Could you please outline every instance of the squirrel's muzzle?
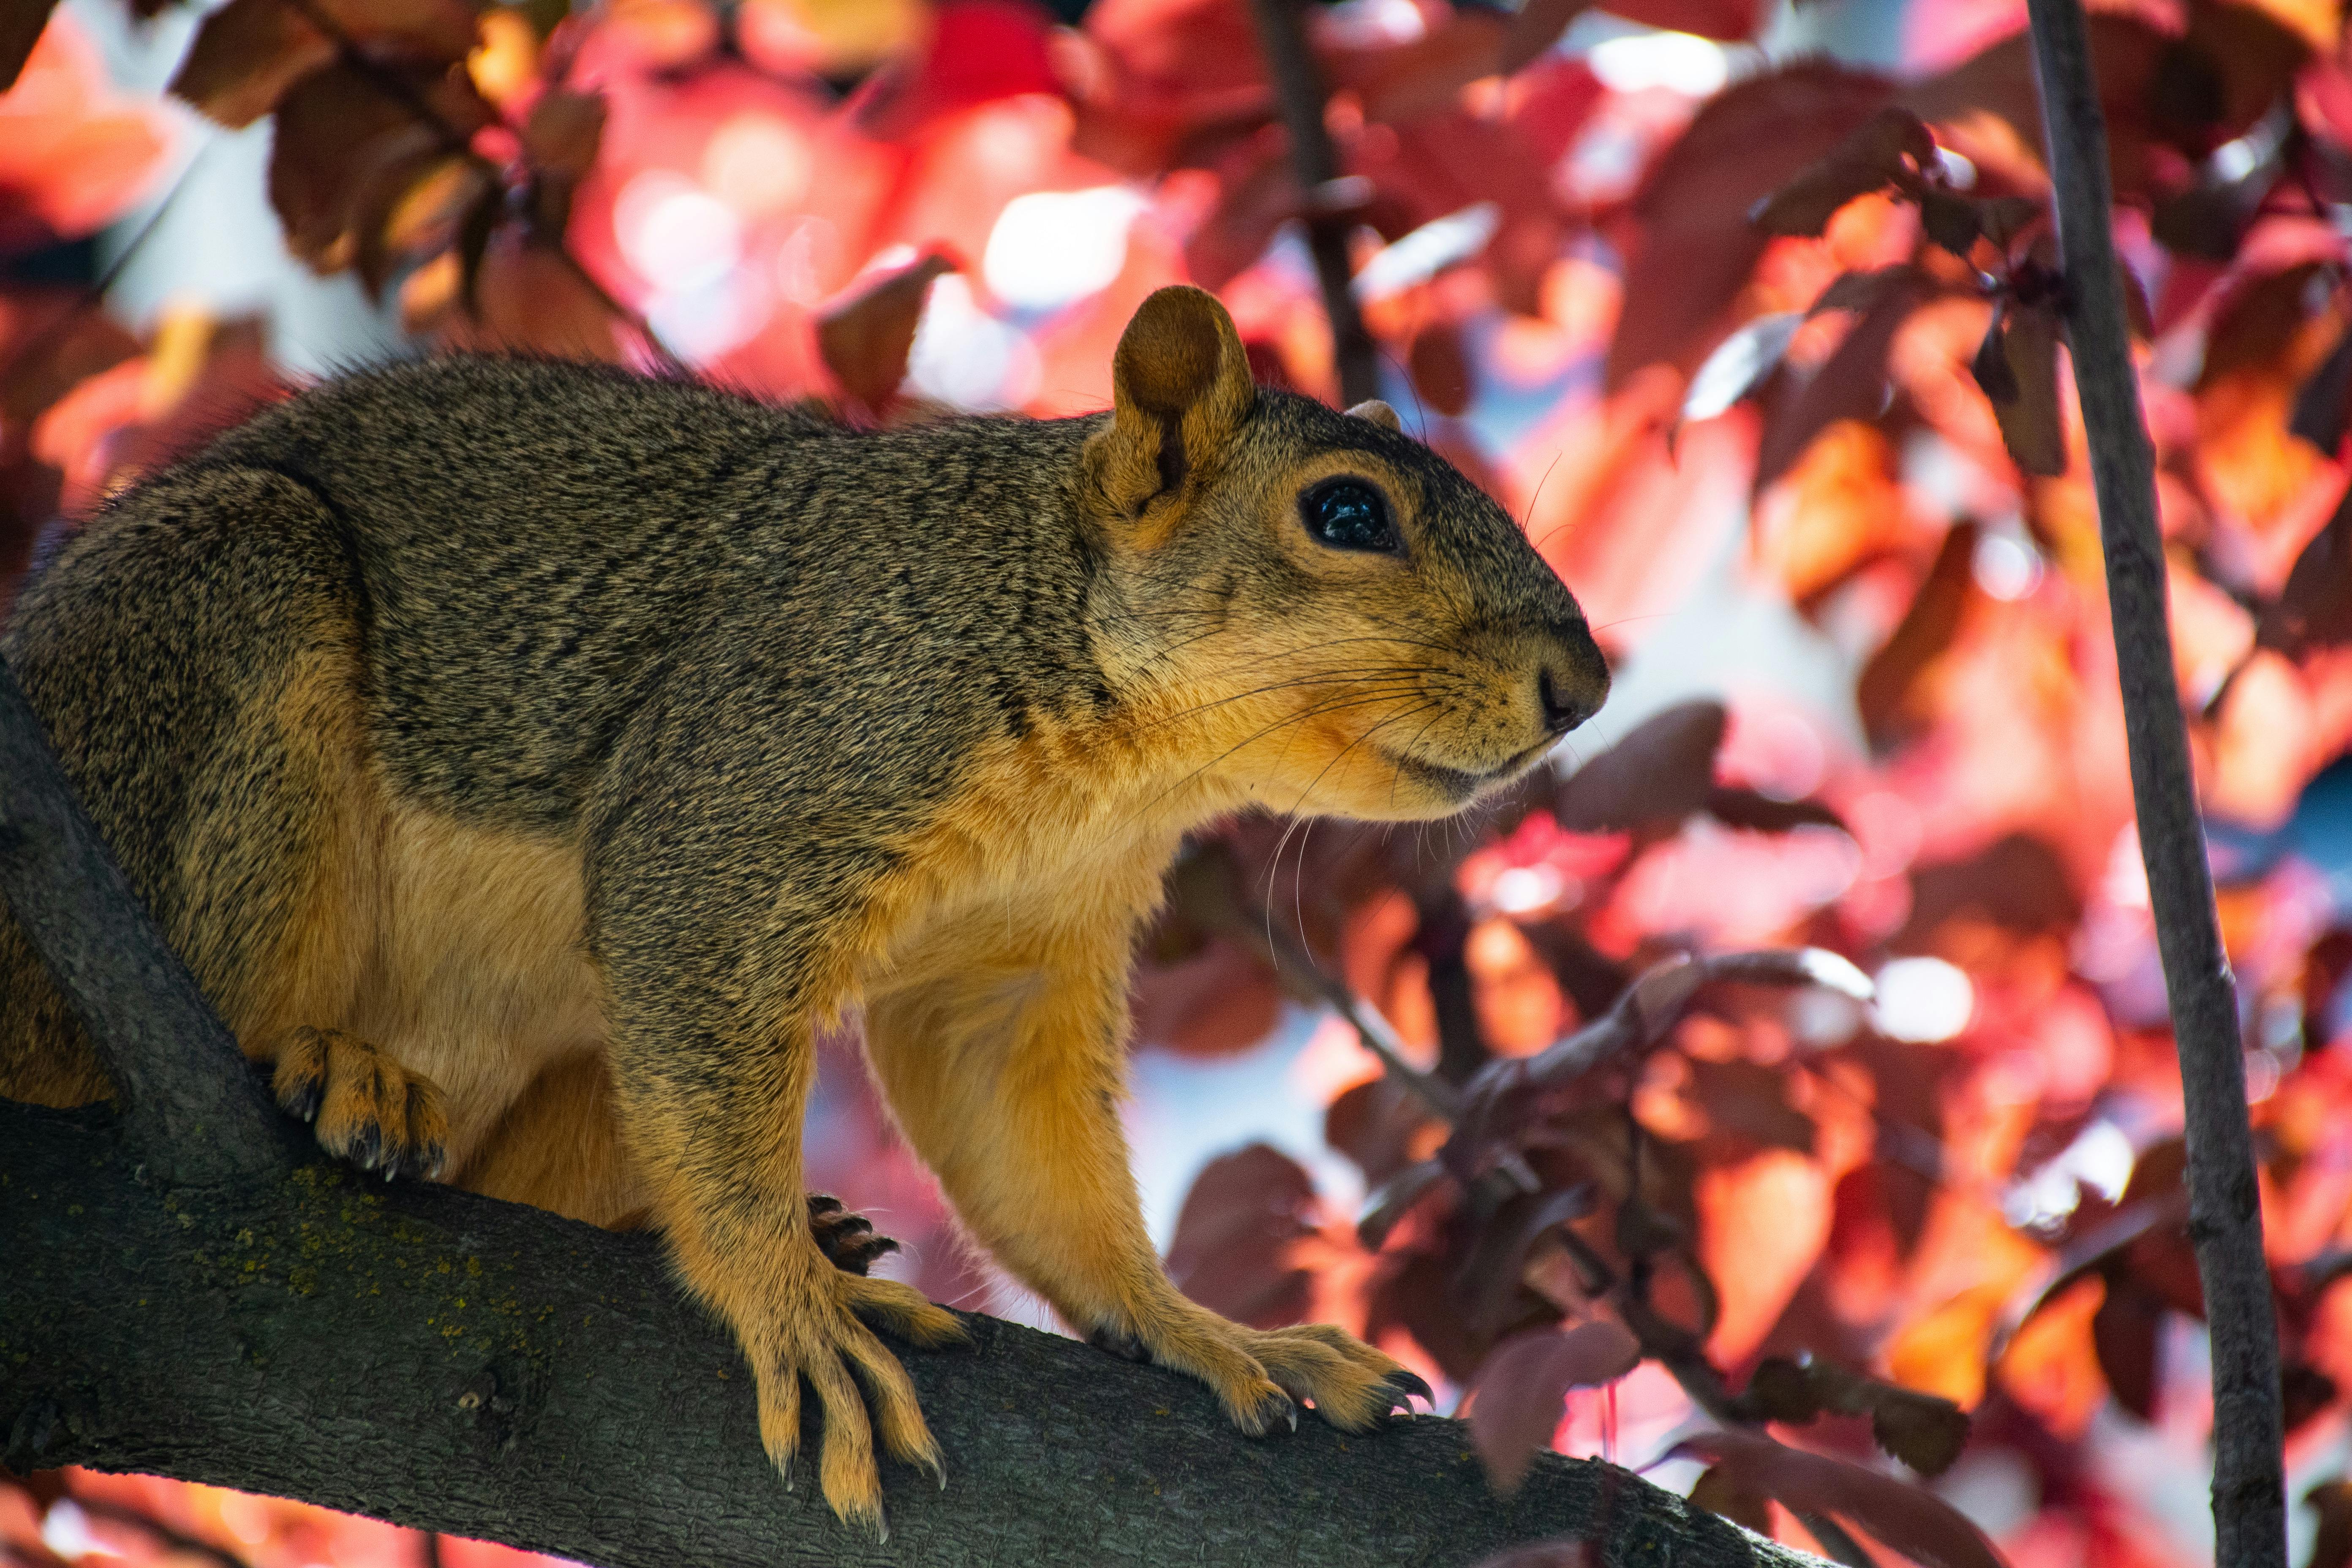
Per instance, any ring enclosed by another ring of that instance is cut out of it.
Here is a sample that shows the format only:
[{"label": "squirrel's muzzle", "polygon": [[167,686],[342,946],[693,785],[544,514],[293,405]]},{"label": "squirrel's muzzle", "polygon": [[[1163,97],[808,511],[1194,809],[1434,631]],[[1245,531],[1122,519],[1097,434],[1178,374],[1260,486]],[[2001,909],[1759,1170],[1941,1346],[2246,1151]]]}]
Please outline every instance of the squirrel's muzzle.
[{"label": "squirrel's muzzle", "polygon": [[1554,738],[1566,733],[1590,719],[1603,705],[1611,680],[1604,658],[1581,619],[1555,627],[1551,639],[1554,646],[1539,658],[1536,676],[1537,708],[1546,732]]}]

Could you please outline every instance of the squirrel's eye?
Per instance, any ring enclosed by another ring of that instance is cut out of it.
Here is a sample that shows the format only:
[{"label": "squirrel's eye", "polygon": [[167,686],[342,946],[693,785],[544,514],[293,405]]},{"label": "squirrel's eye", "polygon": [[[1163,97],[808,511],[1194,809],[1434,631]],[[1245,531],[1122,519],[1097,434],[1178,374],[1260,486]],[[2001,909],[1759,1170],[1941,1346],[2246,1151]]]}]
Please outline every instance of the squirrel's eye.
[{"label": "squirrel's eye", "polygon": [[1383,497],[1371,485],[1354,479],[1340,479],[1318,486],[1300,498],[1301,515],[1310,534],[1328,545],[1345,550],[1395,552],[1401,545]]}]

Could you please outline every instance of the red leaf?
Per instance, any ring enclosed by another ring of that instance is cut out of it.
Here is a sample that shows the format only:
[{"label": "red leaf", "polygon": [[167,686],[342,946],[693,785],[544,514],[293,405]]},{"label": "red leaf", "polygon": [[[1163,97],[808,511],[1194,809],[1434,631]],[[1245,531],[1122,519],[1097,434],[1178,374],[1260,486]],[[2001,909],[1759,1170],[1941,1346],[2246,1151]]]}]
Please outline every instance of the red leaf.
[{"label": "red leaf", "polygon": [[824,310],[817,317],[816,329],[820,354],[846,393],[870,413],[882,409],[906,376],[908,355],[931,282],[941,274],[958,269],[948,258],[935,251],[900,269],[877,276]]},{"label": "red leaf", "polygon": [[914,60],[888,67],[870,78],[850,110],[855,121],[866,134],[885,139],[905,139],[950,116],[996,100],[1024,93],[1058,93],[1062,88],[1049,56],[1047,41],[1055,19],[1041,6],[1014,0],[951,0],[937,8],[924,51]]},{"label": "red leaf", "polygon": [[1737,1489],[1772,1497],[1794,1512],[1834,1514],[1859,1524],[1887,1545],[1932,1568],[2003,1568],[1989,1540],[1965,1516],[1924,1488],[1838,1459],[1791,1448],[1753,1432],[1724,1429],[1686,1439],[1671,1450],[1672,1456],[1711,1458]]},{"label": "red leaf", "polygon": [[1857,683],[1855,702],[1874,743],[1890,745],[1914,717],[1908,703],[1920,675],[1950,647],[1958,631],[1964,612],[1976,595],[1972,562],[1979,531],[1973,523],[1958,522],[1951,527],[1927,579],[1888,641],[1865,663]]},{"label": "red leaf", "polygon": [[2022,473],[2053,477],[2066,471],[2066,450],[2058,402],[2056,353],[2059,328],[2055,311],[2040,304],[1996,310],[1973,365],[1977,380],[1991,402],[2008,452]]},{"label": "red leaf", "polygon": [[1933,292],[1932,285],[1917,274],[1897,275],[1877,283],[1862,315],[1834,353],[1793,396],[1782,402],[1769,419],[1760,442],[1753,487],[1759,493],[1795,463],[1813,439],[1832,424],[1843,419],[1874,420],[1885,407],[1888,353],[1898,328]]},{"label": "red leaf", "polygon": [[1606,364],[1606,384],[1614,391],[1636,370],[1653,363],[1690,363],[1719,329],[1724,313],[1745,285],[1769,238],[1747,215],[1819,157],[1830,153],[1884,104],[1890,89],[1884,80],[1817,62],[1806,62],[1733,86],[1708,102],[1651,170],[1630,211],[1637,230],[1629,246],[1622,313]]},{"label": "red leaf", "polygon": [[1508,1494],[1523,1479],[1535,1453],[1549,1444],[1560,1421],[1569,1389],[1604,1384],[1631,1373],[1643,1358],[1639,1342],[1622,1325],[1608,1321],[1591,1321],[1565,1331],[1547,1330],[1517,1336],[1496,1348],[1481,1369],[1471,1420],[1474,1438],[1496,1489]]},{"label": "red leaf", "polygon": [[92,232],[120,216],[149,186],[167,147],[161,110],[115,94],[110,87],[105,63],[69,15],[53,18],[33,50],[14,89],[0,97],[0,248],[27,248]]},{"label": "red leaf", "polygon": [[1293,1245],[1313,1232],[1314,1185],[1304,1169],[1267,1144],[1255,1143],[1204,1166],[1185,1199],[1167,1259],[1169,1278],[1191,1300],[1239,1322],[1267,1329],[1300,1322],[1308,1310],[1313,1277],[1292,1258]]},{"label": "red leaf", "polygon": [[1820,236],[1835,212],[1853,200],[1896,182],[1913,179],[1936,153],[1934,140],[1916,115],[1898,106],[1882,109],[1830,153],[1811,163],[1754,208],[1752,218],[1757,226],[1768,234],[1788,237]]},{"label": "red leaf", "polygon": [[2311,648],[2352,643],[2352,494],[2348,494],[2331,519],[2298,555],[2279,599],[2263,615],[2260,627],[2262,644],[2294,655]]},{"label": "red leaf", "polygon": [[1571,832],[1614,832],[1651,824],[1673,824],[1705,806],[1714,787],[1714,761],[1726,731],[1727,715],[1721,703],[1702,700],[1675,705],[1651,717],[1573,773],[1560,787],[1552,808],[1559,827]]}]

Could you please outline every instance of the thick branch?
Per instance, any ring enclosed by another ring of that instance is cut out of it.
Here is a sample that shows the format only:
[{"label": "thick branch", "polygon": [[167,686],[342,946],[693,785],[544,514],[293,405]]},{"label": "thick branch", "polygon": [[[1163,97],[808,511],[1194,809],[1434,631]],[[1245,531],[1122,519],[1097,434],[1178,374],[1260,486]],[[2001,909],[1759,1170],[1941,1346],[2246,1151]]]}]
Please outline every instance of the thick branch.
[{"label": "thick branch", "polygon": [[1598,1535],[1606,1563],[1790,1566],[1802,1562],[1622,1471],[1545,1455],[1511,1501],[1493,1497],[1463,1423],[1423,1416],[1347,1438],[1308,1414],[1296,1434],[1255,1443],[1234,1434],[1197,1382],[1015,1325],[969,1318],[977,1350],[906,1355],[948,1465],[944,1493],[917,1471],[886,1465],[888,1542],[847,1531],[824,1509],[803,1459],[797,1490],[784,1491],[758,1444],[751,1384],[735,1347],[671,1286],[654,1237],[613,1234],[436,1185],[377,1184],[321,1163],[266,1182],[163,1195],[135,1179],[101,1117],[0,1106],[0,1426],[15,1469],[76,1464],[155,1473],[310,1500],[421,1528],[493,1539],[620,1568],[771,1568],[779,1562],[1093,1564],[1123,1562],[1458,1564],[1528,1538]]},{"label": "thick branch", "polygon": [[2273,1295],[2265,1260],[2236,1002],[2218,924],[2166,618],[2166,576],[2152,477],[2153,460],[2140,410],[2112,232],[2106,142],[2080,0],[2031,0],[2032,28],[2067,289],[2065,315],[2101,521],[2139,833],[2183,1076],[2192,1237],[2209,1311],[2212,1346],[2216,1456],[2212,1497],[2219,1562],[2238,1568],[2283,1568],[2285,1561],[2281,1386]]},{"label": "thick branch", "polygon": [[159,1176],[191,1184],[226,1180],[275,1169],[282,1159],[276,1115],[252,1085],[236,1045],[134,894],[73,794],[37,716],[5,661],[0,663],[0,893],[91,1037],[125,1107],[125,1135]]}]

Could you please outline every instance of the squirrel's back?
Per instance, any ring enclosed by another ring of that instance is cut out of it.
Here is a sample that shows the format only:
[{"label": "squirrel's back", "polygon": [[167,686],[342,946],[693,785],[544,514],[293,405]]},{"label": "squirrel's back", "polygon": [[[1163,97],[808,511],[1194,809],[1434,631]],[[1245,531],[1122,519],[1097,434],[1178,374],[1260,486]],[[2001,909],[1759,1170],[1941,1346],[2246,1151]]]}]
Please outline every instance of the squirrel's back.
[{"label": "squirrel's back", "polygon": [[764,669],[784,704],[875,683],[925,685],[926,667],[990,693],[995,723],[1069,696],[1090,552],[1068,493],[1069,470],[1093,421],[966,420],[866,434],[707,387],[559,362],[458,356],[393,366],[326,384],[271,409],[133,492],[91,525],[25,601],[24,620],[73,619],[76,596],[124,591],[122,563],[100,559],[150,548],[155,531],[218,527],[204,507],[179,503],[231,475],[273,475],[311,495],[331,521],[367,677],[367,705],[377,750],[403,792],[460,814],[545,831],[564,829],[618,733],[682,646],[699,639],[798,667]]}]

